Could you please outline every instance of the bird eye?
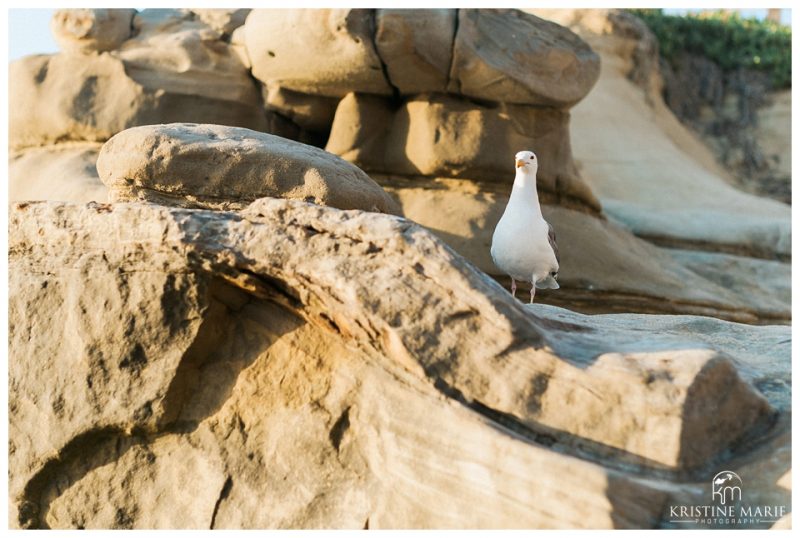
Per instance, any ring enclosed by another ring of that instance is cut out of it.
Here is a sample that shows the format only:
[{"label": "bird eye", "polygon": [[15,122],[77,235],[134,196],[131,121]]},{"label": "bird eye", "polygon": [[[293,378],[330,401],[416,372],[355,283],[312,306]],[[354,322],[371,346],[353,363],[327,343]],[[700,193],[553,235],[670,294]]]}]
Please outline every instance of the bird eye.
[{"label": "bird eye", "polygon": [[532,156],[529,158],[532,160],[534,160],[534,157]]}]

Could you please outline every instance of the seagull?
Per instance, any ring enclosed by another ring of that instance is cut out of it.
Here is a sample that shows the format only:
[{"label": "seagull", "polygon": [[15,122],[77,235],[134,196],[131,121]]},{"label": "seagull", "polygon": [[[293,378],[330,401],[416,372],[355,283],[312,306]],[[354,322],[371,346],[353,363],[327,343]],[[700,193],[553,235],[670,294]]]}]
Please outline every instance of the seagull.
[{"label": "seagull", "polygon": [[536,287],[544,289],[558,289],[557,277],[559,268],[559,254],[553,227],[543,218],[537,194],[536,177],[538,166],[537,156],[531,151],[520,151],[515,156],[516,174],[508,204],[493,234],[491,249],[491,256],[496,266],[512,278],[511,291],[515,298],[517,280],[531,282],[530,303],[534,301]]}]

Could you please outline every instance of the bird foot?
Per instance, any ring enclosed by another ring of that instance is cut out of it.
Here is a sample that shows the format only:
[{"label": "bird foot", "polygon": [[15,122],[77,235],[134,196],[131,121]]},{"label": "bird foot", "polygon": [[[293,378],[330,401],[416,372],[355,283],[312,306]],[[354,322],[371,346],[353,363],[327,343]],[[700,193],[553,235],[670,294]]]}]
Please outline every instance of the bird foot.
[{"label": "bird foot", "polygon": [[516,282],[512,277],[511,290],[512,296],[515,297],[516,290],[517,288]]}]

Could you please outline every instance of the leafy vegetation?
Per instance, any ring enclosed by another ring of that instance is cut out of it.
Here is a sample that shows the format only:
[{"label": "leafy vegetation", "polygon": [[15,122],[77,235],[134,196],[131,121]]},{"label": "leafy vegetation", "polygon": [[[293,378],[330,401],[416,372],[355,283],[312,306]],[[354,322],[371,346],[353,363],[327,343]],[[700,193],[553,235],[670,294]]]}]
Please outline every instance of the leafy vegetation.
[{"label": "leafy vegetation", "polygon": [[665,15],[660,9],[636,9],[631,11],[643,20],[657,37],[661,55],[666,61],[673,61],[681,51],[704,55],[728,72],[741,68],[761,70],[769,74],[775,88],[791,87],[791,28],[771,21],[741,18],[736,12],[730,13],[720,11],[698,15],[678,16]]}]

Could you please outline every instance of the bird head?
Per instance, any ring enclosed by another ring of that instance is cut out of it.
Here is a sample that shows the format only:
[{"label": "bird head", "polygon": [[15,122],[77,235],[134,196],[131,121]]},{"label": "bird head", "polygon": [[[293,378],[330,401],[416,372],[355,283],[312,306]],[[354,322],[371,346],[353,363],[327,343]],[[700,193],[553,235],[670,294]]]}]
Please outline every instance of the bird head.
[{"label": "bird head", "polygon": [[526,173],[536,173],[538,169],[538,160],[535,154],[531,151],[520,151],[515,156],[515,165],[517,170]]}]

